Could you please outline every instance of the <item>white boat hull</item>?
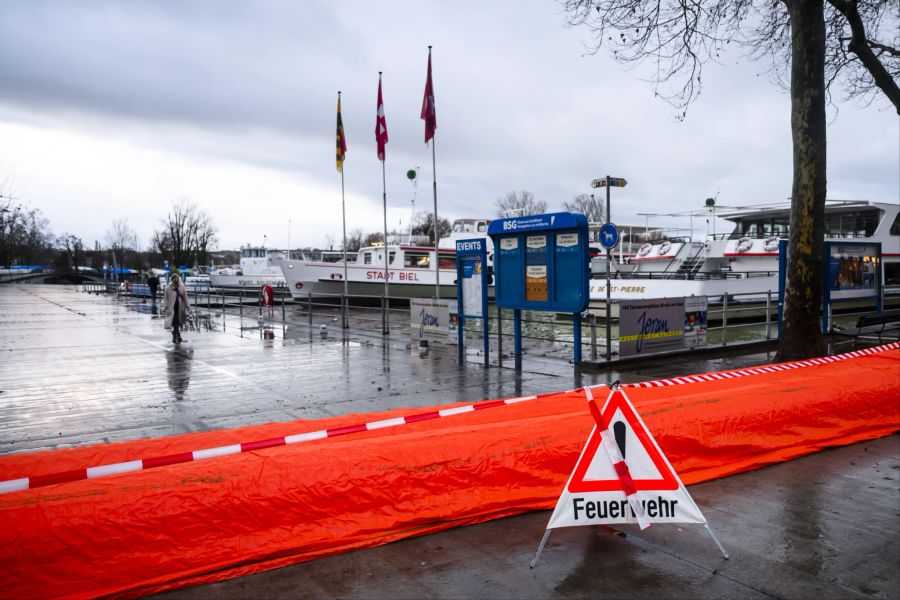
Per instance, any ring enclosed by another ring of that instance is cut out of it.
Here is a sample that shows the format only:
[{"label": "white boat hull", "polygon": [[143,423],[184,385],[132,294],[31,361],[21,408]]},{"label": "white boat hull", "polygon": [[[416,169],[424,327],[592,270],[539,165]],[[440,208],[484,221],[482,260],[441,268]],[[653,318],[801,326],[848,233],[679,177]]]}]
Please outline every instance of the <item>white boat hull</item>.
[{"label": "white boat hull", "polygon": [[269,285],[273,287],[282,287],[286,285],[285,277],[278,275],[226,275],[212,274],[210,276],[209,285],[214,288],[237,289],[257,289],[264,285]]},{"label": "white boat hull", "polygon": [[[690,296],[703,296],[719,298],[725,295],[734,296],[740,301],[755,301],[764,300],[770,291],[774,302],[777,298],[778,288],[778,275],[766,275],[741,278],[715,279],[672,279],[634,278],[610,279],[610,295],[612,301],[637,300],[656,298],[670,298]],[[590,284],[590,301],[594,305],[606,301],[606,279],[591,279]]]},{"label": "white boat hull", "polygon": [[[282,270],[285,274],[286,283],[294,299],[306,299],[309,294],[318,295],[332,294],[337,295],[344,293],[344,263],[318,263],[298,261],[282,261]],[[411,298],[431,298],[435,296],[435,274],[433,270],[417,269],[389,269],[388,274],[388,293],[390,297]],[[348,264],[347,269],[349,295],[358,295],[381,296],[385,294],[385,270],[356,264]],[[456,271],[451,269],[440,269],[440,297],[445,298],[456,298]]]}]

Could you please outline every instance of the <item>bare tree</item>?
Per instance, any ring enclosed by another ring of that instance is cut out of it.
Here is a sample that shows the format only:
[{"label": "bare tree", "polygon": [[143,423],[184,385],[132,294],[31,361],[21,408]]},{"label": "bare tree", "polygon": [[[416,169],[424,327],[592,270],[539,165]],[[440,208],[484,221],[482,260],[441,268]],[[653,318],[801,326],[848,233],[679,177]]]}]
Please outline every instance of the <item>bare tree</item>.
[{"label": "bare tree", "polygon": [[127,258],[127,254],[136,252],[138,245],[138,240],[136,232],[129,225],[127,219],[114,220],[106,234],[106,240],[114,256],[114,261],[118,266],[122,267],[126,266]]},{"label": "bare tree", "polygon": [[0,205],[0,263],[9,266],[16,264],[31,264],[50,258],[52,254],[52,242],[53,236],[47,219],[43,217],[40,209],[30,209],[22,203],[15,203],[13,199],[4,196]]},{"label": "bare tree", "polygon": [[522,190],[521,192],[512,191],[508,192],[505,196],[497,199],[495,203],[497,210],[498,216],[520,216],[545,213],[548,207],[547,201],[537,200],[531,192]]},{"label": "bare tree", "polygon": [[65,233],[56,238],[56,245],[61,254],[62,263],[77,273],[79,264],[82,259],[83,251],[83,245],[82,240],[73,234]]},{"label": "bare tree", "polygon": [[571,212],[581,213],[585,214],[589,223],[604,223],[605,219],[604,215],[605,209],[603,202],[592,195],[584,194],[580,194],[574,198],[572,202],[563,202],[564,210]]},{"label": "bare tree", "polygon": [[615,60],[632,67],[646,60],[656,63],[653,78],[656,93],[679,110],[679,118],[685,118],[687,105],[701,92],[702,64],[715,60],[733,43],[744,46],[754,58],[771,57],[773,78],[782,85],[790,72],[791,121],[794,163],[790,236],[782,333],[776,359],[789,360],[819,355],[826,349],[819,323],[822,293],[822,261],[826,183],[826,106],[832,85],[841,78],[846,83],[849,96],[871,101],[875,89],[882,91],[900,114],[900,92],[896,83],[900,68],[900,51],[897,46],[898,14],[895,0],[826,0],[781,0],[699,0],[691,3],[678,0],[560,0],[571,24],[587,26],[595,38],[589,50],[595,52],[606,44]]},{"label": "bare tree", "polygon": [[[413,224],[411,231],[411,235],[429,235],[430,243],[436,245],[434,230],[434,217],[433,213],[427,212],[419,212],[414,215]],[[445,218],[438,217],[438,240],[449,235],[452,227],[449,221]]]},{"label": "bare tree", "polygon": [[347,252],[357,252],[364,247],[366,237],[362,229],[357,228],[348,232],[347,239]]},{"label": "bare tree", "polygon": [[209,249],[216,239],[217,230],[208,214],[194,204],[184,200],[174,202],[168,216],[162,220],[163,228],[155,232],[151,241],[152,247],[170,260],[175,267],[184,265],[207,264],[209,259]]}]

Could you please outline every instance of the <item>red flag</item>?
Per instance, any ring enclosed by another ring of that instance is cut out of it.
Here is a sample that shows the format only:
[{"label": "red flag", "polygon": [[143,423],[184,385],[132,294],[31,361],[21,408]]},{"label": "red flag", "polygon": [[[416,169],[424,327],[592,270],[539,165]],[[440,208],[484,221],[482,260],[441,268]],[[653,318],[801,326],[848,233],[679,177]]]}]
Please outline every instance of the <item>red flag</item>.
[{"label": "red flag", "polygon": [[338,93],[337,114],[336,143],[336,166],[338,171],[342,172],[344,162],[347,149],[346,141],[342,121],[341,109],[340,92]]},{"label": "red flag", "polygon": [[435,103],[432,80],[431,53],[429,48],[427,76],[422,108],[421,113],[421,117],[425,122],[425,143],[428,143],[434,136],[436,128],[436,120]]},{"label": "red flag", "polygon": [[381,77],[379,76],[378,94],[377,101],[377,113],[375,130],[375,134],[377,145],[378,160],[385,161],[385,144],[389,141],[383,104],[382,96]]}]

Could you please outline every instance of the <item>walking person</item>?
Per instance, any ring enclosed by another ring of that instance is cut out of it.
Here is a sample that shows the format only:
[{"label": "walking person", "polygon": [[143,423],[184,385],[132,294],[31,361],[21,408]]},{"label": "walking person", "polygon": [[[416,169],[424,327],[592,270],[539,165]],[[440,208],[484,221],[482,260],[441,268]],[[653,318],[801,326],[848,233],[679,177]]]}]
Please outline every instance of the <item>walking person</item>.
[{"label": "walking person", "polygon": [[152,271],[147,280],[147,284],[149,288],[151,300],[151,308],[152,314],[156,315],[157,311],[157,294],[159,286],[159,278]]},{"label": "walking person", "polygon": [[179,331],[186,321],[189,305],[185,287],[178,273],[172,275],[170,284],[166,287],[164,295],[165,303],[165,329],[172,329],[172,339],[173,343],[181,343],[182,339]]}]

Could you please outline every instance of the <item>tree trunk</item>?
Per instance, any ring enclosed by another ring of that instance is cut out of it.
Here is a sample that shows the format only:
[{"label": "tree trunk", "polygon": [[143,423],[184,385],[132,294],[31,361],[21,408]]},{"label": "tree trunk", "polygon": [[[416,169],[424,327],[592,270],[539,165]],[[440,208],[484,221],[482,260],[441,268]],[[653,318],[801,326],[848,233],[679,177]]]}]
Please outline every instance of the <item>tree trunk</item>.
[{"label": "tree trunk", "polygon": [[823,264],[826,182],[825,41],[824,0],[784,0],[789,10],[792,33],[791,99],[791,119],[793,146],[793,172],[792,201],[782,328],[776,360],[787,361],[819,356],[825,353],[825,343],[821,328],[821,316],[823,289]]}]

